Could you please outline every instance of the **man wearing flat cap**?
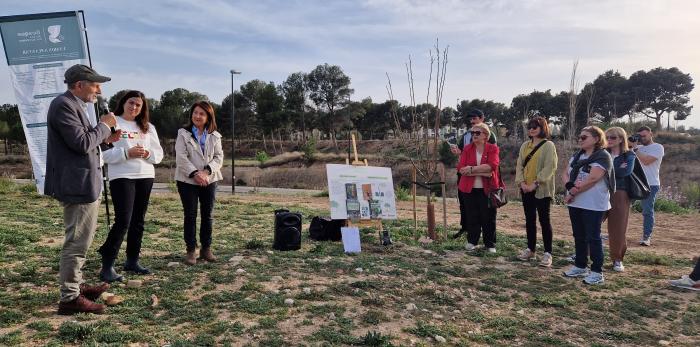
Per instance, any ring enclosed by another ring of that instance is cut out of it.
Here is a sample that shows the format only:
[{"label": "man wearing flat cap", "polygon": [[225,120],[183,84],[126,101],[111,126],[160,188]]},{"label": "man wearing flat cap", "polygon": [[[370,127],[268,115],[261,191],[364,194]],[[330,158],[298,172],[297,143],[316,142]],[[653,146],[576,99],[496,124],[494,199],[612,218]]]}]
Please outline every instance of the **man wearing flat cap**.
[{"label": "man wearing flat cap", "polygon": [[54,99],[50,104],[47,116],[48,130],[45,194],[56,198],[61,204],[64,210],[65,237],[60,256],[59,270],[60,298],[58,314],[72,314],[80,312],[100,313],[104,312],[104,305],[93,303],[110,285],[90,286],[83,283],[81,270],[96,230],[100,195],[102,187],[102,177],[100,144],[118,141],[122,132],[112,130],[116,125],[116,117],[111,113],[101,116],[99,123],[93,127],[89,121],[88,109],[101,93],[100,84],[112,80],[108,77],[102,76],[90,67],[78,64],[67,69],[64,75],[68,90]]}]

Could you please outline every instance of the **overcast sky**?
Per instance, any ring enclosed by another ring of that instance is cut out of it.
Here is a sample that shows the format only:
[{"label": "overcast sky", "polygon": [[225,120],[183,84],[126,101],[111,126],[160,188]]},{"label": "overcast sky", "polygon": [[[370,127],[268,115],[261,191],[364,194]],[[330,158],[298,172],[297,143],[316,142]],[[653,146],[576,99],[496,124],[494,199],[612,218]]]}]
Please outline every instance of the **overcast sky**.
[{"label": "overcast sky", "polygon": [[[230,68],[242,71],[236,78],[235,87],[253,79],[282,83],[290,73],[311,70],[318,64],[327,63],[340,66],[351,79],[355,101],[369,96],[376,102],[387,100],[385,72],[391,76],[395,98],[407,104],[408,92],[404,65],[410,53],[413,57],[417,102],[425,100],[429,62],[428,53],[438,36],[442,45],[450,45],[443,106],[454,106],[459,99],[486,98],[509,104],[514,96],[536,90],[567,91],[573,61],[579,59],[580,87],[606,70],[613,69],[627,76],[640,69],[677,67],[697,81],[700,77],[700,1],[686,0],[603,1],[529,0],[497,1],[422,1],[395,0],[317,1],[233,1],[181,0],[171,1],[139,0],[103,1],[3,0],[2,15],[85,10],[93,66],[101,73],[112,77],[114,81],[104,84],[103,93],[109,96],[121,89],[140,89],[149,97],[159,98],[164,91],[180,87],[205,94],[218,104],[231,91]],[[6,63],[0,63],[0,103],[16,103]],[[700,127],[700,107],[696,106],[685,124]],[[691,95],[691,104],[700,105],[700,86]]]}]

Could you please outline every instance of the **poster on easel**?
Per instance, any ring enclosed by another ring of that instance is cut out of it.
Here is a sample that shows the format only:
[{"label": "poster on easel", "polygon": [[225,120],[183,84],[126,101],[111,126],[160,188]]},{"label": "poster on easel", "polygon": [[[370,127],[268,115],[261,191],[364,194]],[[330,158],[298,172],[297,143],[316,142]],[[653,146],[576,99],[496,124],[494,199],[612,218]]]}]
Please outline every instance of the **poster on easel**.
[{"label": "poster on easel", "polygon": [[[82,11],[64,12],[9,16],[0,17],[0,30],[7,63],[10,69],[11,85],[14,90],[32,164],[33,172],[38,192],[43,194],[47,149],[47,112],[52,99],[65,92],[64,73],[71,66],[77,64],[89,65],[82,15]],[[94,107],[88,107],[89,121],[95,125],[96,120]]]},{"label": "poster on easel", "polygon": [[332,219],[371,220],[397,219],[396,204],[391,168],[382,167],[359,166],[336,164],[326,164],[331,216]]}]

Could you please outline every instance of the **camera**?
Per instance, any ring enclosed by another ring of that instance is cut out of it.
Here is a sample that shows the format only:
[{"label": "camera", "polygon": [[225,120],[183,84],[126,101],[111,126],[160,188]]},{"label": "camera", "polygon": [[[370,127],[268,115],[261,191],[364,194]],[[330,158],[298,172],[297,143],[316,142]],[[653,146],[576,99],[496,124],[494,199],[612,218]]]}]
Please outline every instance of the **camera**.
[{"label": "camera", "polygon": [[630,142],[639,142],[640,138],[641,138],[639,134],[634,134],[630,136],[629,135],[628,140]]}]

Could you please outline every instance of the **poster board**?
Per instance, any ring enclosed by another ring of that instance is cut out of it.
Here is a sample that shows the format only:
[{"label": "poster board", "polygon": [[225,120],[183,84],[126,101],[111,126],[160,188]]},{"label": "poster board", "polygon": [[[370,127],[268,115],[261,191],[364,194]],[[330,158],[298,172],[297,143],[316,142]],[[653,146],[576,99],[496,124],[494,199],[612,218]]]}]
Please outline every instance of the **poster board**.
[{"label": "poster board", "polygon": [[332,219],[371,220],[397,219],[396,204],[391,168],[367,166],[359,166],[336,164],[326,164],[331,216]]},{"label": "poster board", "polygon": [[[71,66],[77,64],[89,65],[84,29],[81,20],[80,11],[73,11],[0,17],[0,30],[7,63],[10,69],[11,84],[14,90],[32,164],[34,178],[39,193],[43,194],[45,175],[47,148],[47,112],[52,99],[65,92],[64,73]],[[88,107],[89,119],[93,126],[97,123],[94,107]]]}]

